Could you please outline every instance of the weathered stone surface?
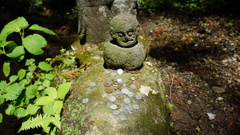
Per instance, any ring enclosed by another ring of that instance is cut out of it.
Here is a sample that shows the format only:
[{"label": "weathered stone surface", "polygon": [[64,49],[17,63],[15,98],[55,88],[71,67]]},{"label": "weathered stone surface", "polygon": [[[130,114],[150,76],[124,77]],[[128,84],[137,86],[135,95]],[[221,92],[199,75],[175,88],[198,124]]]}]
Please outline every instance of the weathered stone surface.
[{"label": "weathered stone surface", "polygon": [[110,21],[110,28],[111,32],[112,40],[104,44],[104,58],[106,67],[109,68],[116,69],[121,68],[127,70],[135,70],[141,68],[142,64],[144,61],[146,56],[143,44],[139,42],[137,38],[139,33],[139,24],[135,16],[131,14],[120,14],[116,16]]},{"label": "weathered stone surface", "polygon": [[[71,93],[65,104],[63,125],[68,125],[62,127],[62,134],[68,133],[69,134],[79,134],[79,133],[87,135],[111,135],[115,134],[122,135],[161,135],[167,135],[169,132],[169,123],[166,110],[165,112],[164,91],[164,86],[157,68],[153,66],[148,66],[152,64],[145,64],[143,68],[138,72],[131,73],[124,71],[123,74],[118,74],[116,70],[105,69],[103,66],[104,61],[101,56],[95,56],[89,59],[92,63],[88,69],[82,73],[72,88]],[[104,90],[112,88],[113,93],[108,93]],[[81,109],[77,109],[79,106],[85,106]],[[81,102],[84,100],[88,99],[88,102]],[[93,83],[97,84],[93,87],[91,84]],[[108,86],[105,85],[107,82]]]},{"label": "weathered stone surface", "polygon": [[119,68],[127,70],[135,70],[141,67],[146,57],[146,56],[143,44],[139,43],[133,47],[129,48],[126,48],[120,47],[111,43],[112,42],[109,42],[104,45],[104,58],[106,67],[109,68],[117,69]]},{"label": "weathered stone surface", "polygon": [[131,13],[135,15],[137,15],[138,1],[140,0],[131,0],[133,1],[125,0],[77,0],[78,12],[78,28],[79,38],[81,42],[81,44],[89,43],[96,44],[104,42],[110,40],[111,38],[109,30],[109,21],[115,16],[120,13]]}]

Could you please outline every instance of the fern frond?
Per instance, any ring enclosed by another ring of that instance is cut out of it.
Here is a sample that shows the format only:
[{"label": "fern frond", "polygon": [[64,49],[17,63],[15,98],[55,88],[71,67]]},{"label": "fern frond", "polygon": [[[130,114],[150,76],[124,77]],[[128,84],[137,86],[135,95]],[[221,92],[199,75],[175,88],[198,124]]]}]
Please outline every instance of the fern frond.
[{"label": "fern frond", "polygon": [[34,117],[30,117],[27,121],[22,122],[22,126],[20,128],[18,132],[25,130],[33,129],[34,128],[38,128],[43,126],[43,118],[41,114],[37,115],[34,119]]}]

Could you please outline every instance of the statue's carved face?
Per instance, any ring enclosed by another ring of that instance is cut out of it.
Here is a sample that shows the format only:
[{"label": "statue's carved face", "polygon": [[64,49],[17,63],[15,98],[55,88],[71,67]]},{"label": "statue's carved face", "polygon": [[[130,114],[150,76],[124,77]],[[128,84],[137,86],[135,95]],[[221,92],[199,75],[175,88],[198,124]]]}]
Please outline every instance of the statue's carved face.
[{"label": "statue's carved face", "polygon": [[138,29],[139,28],[135,29],[132,28],[124,30],[118,32],[112,33],[112,36],[115,43],[120,46],[125,47],[129,47],[134,46],[137,42],[138,32],[139,34]]},{"label": "statue's carved face", "polygon": [[131,47],[137,44],[137,39],[139,32],[139,24],[136,18],[132,15],[125,14],[121,14],[113,18],[110,23],[111,34],[113,39],[113,43],[119,46],[124,47]]}]

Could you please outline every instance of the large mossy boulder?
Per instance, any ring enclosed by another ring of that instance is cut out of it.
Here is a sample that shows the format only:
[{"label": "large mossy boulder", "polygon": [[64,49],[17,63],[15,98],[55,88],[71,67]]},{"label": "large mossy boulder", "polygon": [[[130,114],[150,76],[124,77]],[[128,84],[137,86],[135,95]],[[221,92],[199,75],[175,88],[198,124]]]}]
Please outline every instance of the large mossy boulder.
[{"label": "large mossy boulder", "polygon": [[167,113],[165,109],[164,92],[164,86],[157,68],[152,65],[151,62],[145,62],[141,70],[128,72],[120,70],[104,69],[104,62],[100,51],[96,51],[95,53],[87,53],[93,55],[88,57],[89,62],[91,62],[91,66],[84,71],[76,81],[73,86],[69,98],[66,100],[63,115],[62,134],[73,134],[96,135],[167,135],[169,132],[169,123]]}]

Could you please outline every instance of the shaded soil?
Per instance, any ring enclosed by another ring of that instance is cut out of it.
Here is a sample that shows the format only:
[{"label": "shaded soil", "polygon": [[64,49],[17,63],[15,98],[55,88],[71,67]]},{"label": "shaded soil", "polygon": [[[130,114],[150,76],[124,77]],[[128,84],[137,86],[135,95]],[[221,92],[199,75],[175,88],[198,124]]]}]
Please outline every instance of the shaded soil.
[{"label": "shaded soil", "polygon": [[[170,13],[162,12],[149,15],[140,12],[139,19],[142,28],[141,35],[149,43],[148,54],[148,59],[154,62],[156,66],[160,69],[166,89],[166,94],[170,103],[173,104],[173,110],[168,110],[171,120],[171,124],[176,135],[178,133],[185,135],[199,134],[214,135],[234,135],[239,134],[240,130],[240,41],[240,18],[235,18],[227,16],[190,14],[187,11],[182,13],[174,12]],[[49,45],[46,49],[46,53],[41,58],[52,57],[56,55],[62,47],[68,48],[71,43],[77,39],[77,16],[73,16],[63,15],[51,12],[43,15],[31,10],[18,12],[12,12],[1,9],[0,19],[0,28],[5,24],[18,16],[22,16],[26,17],[30,24],[36,23],[54,30],[60,38],[48,37]],[[6,134],[10,135],[14,134],[17,129],[15,125],[14,128],[6,128],[9,124],[16,123],[20,124],[11,118],[3,124],[0,124],[0,134]],[[211,113],[216,116],[210,120],[206,113]]]},{"label": "shaded soil", "polygon": [[[175,13],[174,14],[162,12],[146,16],[143,14],[139,16],[140,23],[142,26],[142,36],[149,42],[149,55],[151,60],[155,61],[155,64],[159,67],[162,74],[162,78],[166,87],[166,94],[170,103],[173,104],[173,109],[169,111],[173,127],[177,135],[177,133],[189,135],[195,134],[222,135],[234,135],[239,133],[240,129],[240,122],[239,118],[240,108],[240,53],[239,34],[240,28],[239,26],[240,22],[239,18],[233,18],[216,15],[204,16],[199,16],[197,13],[195,16]],[[215,115],[214,119],[210,119],[207,113]]]}]

